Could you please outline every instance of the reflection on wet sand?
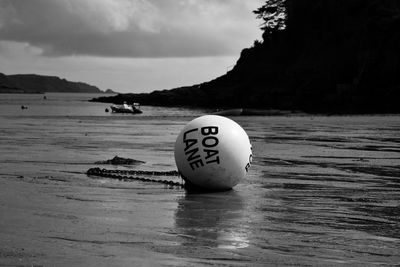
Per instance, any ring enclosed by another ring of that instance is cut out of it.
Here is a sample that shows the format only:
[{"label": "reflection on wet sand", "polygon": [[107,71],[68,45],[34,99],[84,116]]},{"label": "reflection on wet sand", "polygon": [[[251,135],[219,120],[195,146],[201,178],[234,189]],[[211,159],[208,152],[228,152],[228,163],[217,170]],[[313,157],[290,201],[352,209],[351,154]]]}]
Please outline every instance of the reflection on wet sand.
[{"label": "reflection on wet sand", "polygon": [[177,233],[182,237],[182,246],[195,247],[214,247],[226,249],[246,248],[249,244],[248,235],[249,237],[248,228],[244,219],[244,205],[242,197],[234,191],[229,192],[206,194],[187,194],[178,200],[178,206],[175,215],[175,225]]}]

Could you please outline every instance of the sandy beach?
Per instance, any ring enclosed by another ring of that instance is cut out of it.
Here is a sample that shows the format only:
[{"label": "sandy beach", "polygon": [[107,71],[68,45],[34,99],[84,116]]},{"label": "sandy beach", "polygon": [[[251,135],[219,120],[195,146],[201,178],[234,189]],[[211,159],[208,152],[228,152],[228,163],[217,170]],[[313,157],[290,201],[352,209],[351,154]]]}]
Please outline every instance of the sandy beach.
[{"label": "sandy beach", "polygon": [[[220,193],[190,194],[180,188],[160,184],[87,176],[86,171],[93,167],[116,169],[164,171],[176,169],[173,154],[174,139],[188,121],[207,112],[202,110],[143,107],[144,114],[136,116],[111,115],[104,112],[105,104],[89,103],[80,98],[53,94],[44,103],[42,96],[11,96],[0,103],[0,266],[294,266],[396,266],[400,261],[400,168],[400,116],[317,116],[231,117],[247,131],[253,146],[254,160],[249,173],[232,191]],[[100,166],[94,162],[110,159],[116,155],[131,158],[145,162],[130,166]],[[30,108],[23,111],[18,108],[22,102]]]}]

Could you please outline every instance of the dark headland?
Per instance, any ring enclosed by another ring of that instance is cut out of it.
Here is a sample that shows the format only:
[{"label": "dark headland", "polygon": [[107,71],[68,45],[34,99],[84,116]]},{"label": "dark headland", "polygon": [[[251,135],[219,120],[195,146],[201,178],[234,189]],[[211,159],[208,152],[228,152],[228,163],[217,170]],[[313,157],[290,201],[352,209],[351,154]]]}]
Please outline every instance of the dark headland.
[{"label": "dark headland", "polygon": [[[52,92],[75,93],[103,93],[98,87],[81,82],[74,82],[54,76],[48,76],[32,74],[24,74],[6,75],[0,72],[0,93],[41,93]],[[105,93],[115,93],[111,89],[107,89]]]},{"label": "dark headland", "polygon": [[261,29],[263,30],[262,41],[255,41],[253,46],[243,50],[233,69],[214,80],[191,86],[139,94],[120,94],[116,96],[93,99],[92,101],[120,103],[124,101],[135,101],[145,105],[226,108],[238,107],[242,108],[296,110],[315,113],[400,113],[400,1],[396,0],[269,0],[254,12],[263,22]]}]

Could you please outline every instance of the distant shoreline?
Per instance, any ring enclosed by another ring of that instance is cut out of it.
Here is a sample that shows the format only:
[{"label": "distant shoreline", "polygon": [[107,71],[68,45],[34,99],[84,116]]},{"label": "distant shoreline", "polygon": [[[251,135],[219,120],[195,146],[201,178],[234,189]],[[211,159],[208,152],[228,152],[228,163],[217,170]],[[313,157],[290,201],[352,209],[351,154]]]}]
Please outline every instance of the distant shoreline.
[{"label": "distant shoreline", "polygon": [[115,104],[120,104],[125,101],[129,103],[132,102],[137,102],[144,106],[166,107],[187,108],[202,108],[211,110],[215,110],[211,114],[231,116],[299,116],[304,115],[319,116],[317,115],[326,116],[335,116],[358,115],[398,115],[400,114],[392,111],[365,111],[356,109],[343,111],[331,110],[322,111],[320,110],[306,110],[296,109],[292,110],[288,109],[266,108],[258,107],[238,107],[232,106],[220,107],[212,105],[188,105],[188,103],[192,102],[183,98],[176,102],[184,102],[187,104],[171,104],[175,101],[166,101],[163,97],[152,99],[150,99],[152,95],[159,93],[157,92],[146,94],[118,94],[110,96],[101,96],[90,99],[89,102],[93,102]]},{"label": "distant shoreline", "polygon": [[118,93],[110,93],[104,92],[100,91],[102,92],[0,92],[0,94],[18,94],[16,95],[25,94],[58,94],[56,93],[63,94],[91,94],[95,95],[98,94],[111,95],[115,95]]},{"label": "distant shoreline", "polygon": [[97,87],[83,82],[79,82],[69,81],[63,78],[55,76],[49,76],[33,74],[20,74],[6,75],[0,72],[0,93],[33,94],[40,94],[53,92],[66,93],[95,93],[118,94],[111,89],[106,89],[104,92]]},{"label": "distant shoreline", "polygon": [[0,91],[0,94],[45,94],[45,92],[6,92]]}]

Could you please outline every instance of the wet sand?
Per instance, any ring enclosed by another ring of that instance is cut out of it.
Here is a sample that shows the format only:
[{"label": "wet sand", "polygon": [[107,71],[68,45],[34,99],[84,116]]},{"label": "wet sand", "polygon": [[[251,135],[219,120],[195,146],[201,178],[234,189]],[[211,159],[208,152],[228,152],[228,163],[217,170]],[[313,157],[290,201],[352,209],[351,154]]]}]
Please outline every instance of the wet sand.
[{"label": "wet sand", "polygon": [[0,128],[0,266],[294,266],[396,266],[400,261],[400,160],[400,116],[308,117],[234,117],[247,130],[254,148],[254,160],[248,176],[232,191],[221,193],[189,194],[182,189],[159,184],[134,181],[130,182],[98,177],[88,177],[85,173],[90,167],[98,167],[94,162],[107,160],[117,155],[146,162],[133,166],[98,166],[107,168],[151,170],[161,171],[174,170],[173,145],[178,132],[194,116],[144,116],[138,117],[114,116],[2,116]]}]

